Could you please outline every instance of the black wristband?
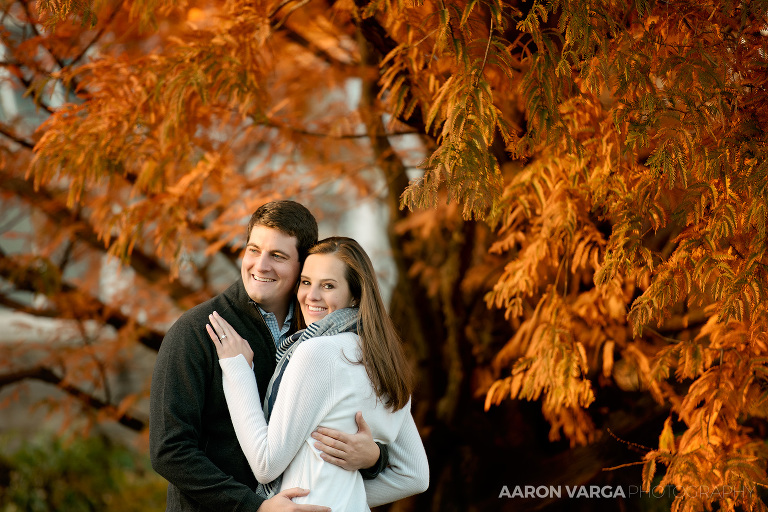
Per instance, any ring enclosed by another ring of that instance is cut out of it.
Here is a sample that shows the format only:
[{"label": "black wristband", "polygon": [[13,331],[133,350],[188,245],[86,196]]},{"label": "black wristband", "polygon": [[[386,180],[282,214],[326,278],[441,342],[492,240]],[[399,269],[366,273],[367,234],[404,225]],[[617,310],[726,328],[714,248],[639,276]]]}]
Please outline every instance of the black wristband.
[{"label": "black wristband", "polygon": [[361,469],[359,471],[364,480],[371,480],[377,477],[388,465],[388,447],[378,442],[376,442],[380,450],[380,455],[376,463],[373,467]]}]

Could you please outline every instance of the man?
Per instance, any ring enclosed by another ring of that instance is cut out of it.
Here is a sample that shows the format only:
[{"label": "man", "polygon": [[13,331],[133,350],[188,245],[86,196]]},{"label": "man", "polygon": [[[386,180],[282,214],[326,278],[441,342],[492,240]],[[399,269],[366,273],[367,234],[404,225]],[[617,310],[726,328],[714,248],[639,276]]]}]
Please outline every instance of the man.
[{"label": "man", "polygon": [[[296,329],[298,317],[294,295],[302,264],[311,246],[317,242],[317,221],[304,206],[292,201],[273,201],[254,211],[248,226],[248,240],[241,268],[241,278],[221,294],[183,314],[168,331],[159,351],[152,379],[150,406],[150,452],[153,468],[169,481],[167,512],[196,511],[227,512],[233,511],[272,512],[283,511],[326,512],[328,507],[294,504],[290,498],[308,495],[311,490],[289,489],[265,501],[254,492],[257,483],[236,438],[223,392],[221,371],[215,349],[204,329],[210,313],[217,310],[249,343],[254,353],[254,370],[262,398],[275,367],[276,346]],[[375,467],[366,477],[374,477],[386,464],[386,449],[380,451],[358,414],[360,432],[355,435],[331,432],[331,437],[317,435],[317,439],[330,445],[320,447],[326,460],[351,470]]]}]

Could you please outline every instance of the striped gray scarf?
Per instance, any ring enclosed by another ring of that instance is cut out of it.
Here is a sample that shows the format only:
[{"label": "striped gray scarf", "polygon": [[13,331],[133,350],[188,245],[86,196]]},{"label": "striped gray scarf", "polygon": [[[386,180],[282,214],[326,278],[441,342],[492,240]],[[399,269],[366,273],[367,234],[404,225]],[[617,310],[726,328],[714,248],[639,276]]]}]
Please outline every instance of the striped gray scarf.
[{"label": "striped gray scarf", "polygon": [[[306,329],[299,331],[283,340],[277,348],[277,366],[268,385],[263,406],[264,416],[268,423],[278,394],[278,390],[288,362],[298,346],[306,339],[324,336],[330,336],[345,332],[357,332],[359,308],[344,308],[332,312],[320,320],[309,325]],[[265,499],[269,499],[279,491],[282,475],[268,484],[259,483],[256,493]]]}]

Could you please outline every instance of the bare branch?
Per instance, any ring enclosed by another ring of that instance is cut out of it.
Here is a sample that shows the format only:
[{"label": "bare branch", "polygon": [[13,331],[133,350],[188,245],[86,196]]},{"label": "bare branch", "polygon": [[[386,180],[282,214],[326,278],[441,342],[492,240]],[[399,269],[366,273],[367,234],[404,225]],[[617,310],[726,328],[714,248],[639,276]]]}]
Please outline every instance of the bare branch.
[{"label": "bare branch", "polygon": [[14,133],[5,126],[0,123],[0,133],[6,137],[22,146],[27,149],[30,150],[34,148],[34,143],[30,142],[25,139]]},{"label": "bare branch", "polygon": [[346,139],[358,139],[369,138],[373,136],[379,137],[395,137],[407,135],[420,135],[420,133],[415,131],[394,132],[388,133],[385,131],[373,135],[369,132],[354,134],[343,134],[337,135],[319,132],[314,132],[282,123],[270,118],[265,121],[259,121],[253,120],[260,125],[290,131],[294,133],[310,137],[337,139],[343,140]]},{"label": "bare branch", "polygon": [[338,69],[342,69],[350,64],[337,60],[339,59],[326,49],[319,47],[314,43],[306,38],[301,34],[297,32],[288,26],[282,26],[280,30],[283,35],[289,40],[313,53],[318,59]]},{"label": "bare branch", "polygon": [[117,14],[121,9],[123,5],[123,0],[121,0],[99,30],[92,40],[88,43],[81,49],[80,53],[74,57],[70,65],[73,65],[79,62],[93,45],[99,41],[105,32],[107,28],[111,23],[114,19]]},{"label": "bare branch", "polygon": [[127,413],[118,414],[116,405],[104,401],[70,384],[65,383],[65,379],[57,374],[49,368],[44,366],[38,366],[0,375],[0,388],[30,379],[37,380],[54,385],[69,395],[74,397],[84,405],[95,410],[108,412],[118,423],[134,431],[141,431],[148,425],[148,421],[137,416]]},{"label": "bare branch", "polygon": [[[23,85],[26,90],[30,90],[32,82],[24,77],[19,63],[11,61],[0,61],[0,66],[5,67],[10,69],[13,76],[17,78],[19,82]],[[34,93],[30,95],[32,97],[32,101],[40,108],[51,114],[53,113],[53,109],[42,101],[38,95]],[[40,71],[39,69],[34,71]]]},{"label": "bare branch", "polygon": [[[16,196],[23,199],[31,205],[40,210],[55,224],[73,229],[77,235],[77,239],[97,250],[104,252],[106,248],[104,242],[99,239],[93,226],[77,212],[68,207],[63,193],[58,193],[45,189],[36,190],[31,182],[14,176],[0,169],[0,188],[11,192]],[[160,283],[168,287],[170,297],[176,301],[182,301],[187,302],[194,299],[196,295],[212,295],[208,290],[194,290],[185,285],[178,280],[170,281],[169,276],[170,272],[156,258],[135,247],[130,256],[129,264],[142,278],[153,283]]]},{"label": "bare branch", "polygon": [[[61,283],[58,290],[44,290],[39,268],[24,267],[7,255],[0,248],[0,276],[14,285],[19,290],[50,295],[57,293],[77,293],[86,305],[83,309],[88,312],[87,318],[98,320],[119,330],[130,324],[137,324],[134,320],[123,313],[118,309],[110,307],[91,295],[84,292],[65,282]],[[140,326],[137,338],[139,343],[153,350],[158,350],[164,336],[164,332],[145,326]],[[40,316],[54,316],[62,319],[62,311],[40,312]],[[85,320],[85,313],[81,312],[79,319]],[[6,297],[3,301],[11,305],[10,299]],[[25,307],[24,312],[34,312]]]},{"label": "bare branch", "polygon": [[[291,7],[287,13],[278,21],[274,25],[274,29],[280,28],[287,20],[291,14],[302,7],[307,4],[311,0],[299,0],[296,4]],[[280,7],[287,5],[287,3],[283,2]]]},{"label": "bare branch", "polygon": [[36,37],[41,41],[40,45],[53,59],[61,71],[65,68],[65,64],[61,60],[52,50],[49,46],[45,44],[45,39],[41,37],[37,29],[35,21],[30,10],[27,2],[22,1],[19,2],[24,10],[27,17],[28,25]]}]

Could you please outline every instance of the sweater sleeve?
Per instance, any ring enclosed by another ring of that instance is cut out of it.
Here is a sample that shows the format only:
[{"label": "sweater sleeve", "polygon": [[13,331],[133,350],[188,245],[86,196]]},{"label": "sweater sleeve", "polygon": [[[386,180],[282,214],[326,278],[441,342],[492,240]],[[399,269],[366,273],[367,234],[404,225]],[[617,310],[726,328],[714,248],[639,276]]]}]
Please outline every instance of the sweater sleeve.
[{"label": "sweater sleeve", "polygon": [[265,420],[259,398],[257,383],[243,356],[221,359],[220,363],[223,373],[224,392],[238,441],[258,482],[269,483],[283,473],[311,433],[330,410],[334,402],[333,375],[333,357],[330,351],[306,350],[310,343],[306,342],[297,349],[286,369],[268,425]]},{"label": "sweater sleeve", "polygon": [[203,429],[203,412],[206,390],[212,377],[204,369],[214,363],[211,352],[205,350],[206,344],[196,338],[197,332],[186,322],[180,322],[168,332],[159,351],[153,376],[150,400],[150,452],[153,468],[186,496],[209,510],[257,510],[264,500],[258,496],[248,487],[220,469],[200,448]]},{"label": "sweater sleeve", "polygon": [[429,484],[429,472],[428,461],[422,441],[410,411],[410,400],[409,402],[407,415],[395,441],[389,445],[389,466],[374,479],[365,481],[364,483],[369,507],[374,507],[402,499],[406,497],[426,491]]}]

